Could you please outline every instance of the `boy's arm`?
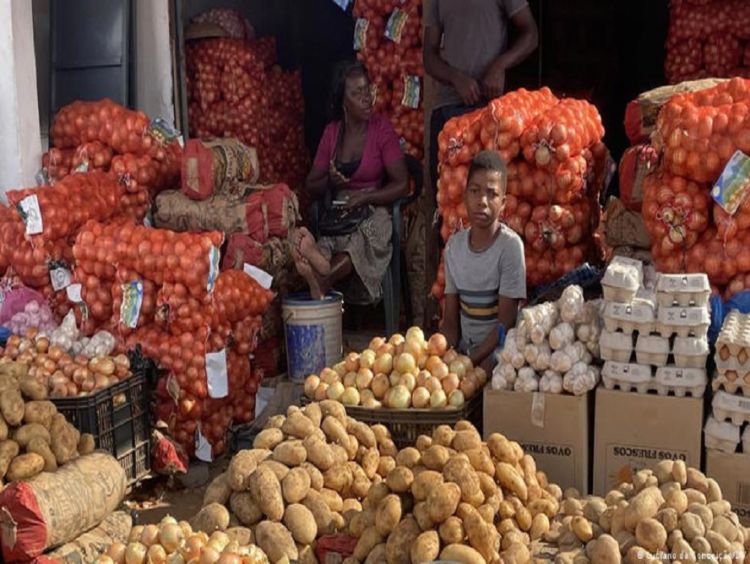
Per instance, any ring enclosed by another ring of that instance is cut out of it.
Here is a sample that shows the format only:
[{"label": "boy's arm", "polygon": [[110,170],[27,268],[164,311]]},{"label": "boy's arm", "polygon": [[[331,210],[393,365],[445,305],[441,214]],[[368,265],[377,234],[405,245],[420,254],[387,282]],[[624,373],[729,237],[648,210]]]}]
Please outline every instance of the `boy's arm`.
[{"label": "boy's arm", "polygon": [[457,348],[459,340],[459,302],[458,295],[454,293],[445,295],[445,308],[440,328],[442,334],[446,337],[449,347]]},{"label": "boy's arm", "polygon": [[[474,350],[470,357],[475,366],[482,366],[488,373],[492,366],[493,362],[492,354],[498,346],[498,334],[497,330],[492,330],[487,336],[483,342],[478,346]],[[515,326],[519,300],[502,296],[498,296],[498,324],[502,324],[507,330]]]}]

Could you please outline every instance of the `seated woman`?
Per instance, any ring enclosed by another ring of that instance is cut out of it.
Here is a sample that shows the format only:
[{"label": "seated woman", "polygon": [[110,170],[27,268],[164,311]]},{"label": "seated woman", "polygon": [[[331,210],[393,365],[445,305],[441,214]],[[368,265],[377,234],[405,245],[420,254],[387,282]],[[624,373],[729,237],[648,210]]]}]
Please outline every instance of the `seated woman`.
[{"label": "seated woman", "polygon": [[322,299],[334,285],[351,277],[344,291],[347,302],[366,304],[378,302],[382,294],[381,282],[391,259],[392,222],[389,207],[392,203],[408,194],[408,174],[398,136],[387,118],[373,112],[373,94],[366,68],[359,62],[345,63],[336,73],[332,104],[334,119],[326,128],[320,142],[315,160],[306,182],[306,188],[314,198],[324,198],[327,194],[350,210],[367,209],[360,223],[346,234],[319,237],[318,243],[306,228],[299,229],[292,236],[292,253],[298,272],[306,279],[313,299]]}]

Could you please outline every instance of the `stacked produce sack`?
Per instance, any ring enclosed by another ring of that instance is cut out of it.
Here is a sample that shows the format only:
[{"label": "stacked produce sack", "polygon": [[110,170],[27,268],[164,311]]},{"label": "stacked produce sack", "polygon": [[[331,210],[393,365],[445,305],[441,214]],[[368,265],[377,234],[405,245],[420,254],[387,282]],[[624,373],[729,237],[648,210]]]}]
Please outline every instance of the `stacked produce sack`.
[{"label": "stacked produce sack", "polygon": [[191,137],[206,139],[217,137],[235,137],[258,151],[260,180],[265,183],[284,182],[298,190],[302,187],[308,166],[303,127],[303,105],[300,72],[283,72],[276,64],[276,46],[274,38],[264,38],[252,41],[228,38],[213,38],[190,42],[187,47],[187,70],[188,108]]},{"label": "stacked produce sack", "polygon": [[492,388],[498,390],[513,390],[523,392],[570,393],[576,395],[583,395],[595,388],[599,381],[599,367],[593,363],[599,356],[599,341],[601,333],[600,305],[597,301],[585,302],[580,286],[571,285],[567,287],[557,302],[549,302],[522,309],[517,326],[508,332],[491,381]]},{"label": "stacked produce sack", "polygon": [[711,77],[750,76],[750,5],[743,0],[671,0],[670,5],[670,23],[666,45],[665,75],[670,83],[676,83],[684,80]]},{"label": "stacked produce sack", "polygon": [[[595,250],[593,234],[599,222],[598,198],[606,173],[607,151],[601,140],[605,133],[596,107],[582,100],[556,98],[548,88],[535,91],[517,90],[494,100],[484,108],[449,121],[439,136],[440,173],[437,200],[442,221],[441,236],[444,242],[454,233],[470,225],[463,199],[471,158],[483,149],[498,151],[508,165],[507,194],[504,221],[525,240],[527,282],[530,288],[551,282],[593,257]],[[444,270],[442,264],[432,291],[434,296],[441,300],[444,293]]]},{"label": "stacked produce sack", "polygon": [[602,378],[605,388],[646,393],[653,391],[661,395],[703,397],[707,385],[706,363],[709,349],[707,335],[710,319],[709,307],[710,285],[705,274],[672,275],[658,273],[655,281],[644,280],[644,267],[639,261],[616,256],[608,267],[602,282],[605,300],[603,320],[605,328],[601,333],[599,344],[602,358],[607,361],[602,370]]},{"label": "stacked produce sack", "polygon": [[747,400],[750,394],[750,316],[733,309],[725,319],[716,343],[715,361],[716,365],[716,372],[712,380],[714,395],[712,402],[713,414],[708,418],[705,428],[705,437],[706,447],[728,453],[742,452],[750,455],[750,413],[750,404]]},{"label": "stacked produce sack", "polygon": [[140,221],[144,217],[153,196],[161,190],[171,187],[179,178],[182,149],[175,133],[158,120],[151,121],[143,112],[131,110],[108,99],[96,101],[76,101],[60,109],[53,120],[51,132],[54,147],[43,156],[43,172],[48,184],[52,184],[70,174],[97,170],[107,172],[113,172],[124,188],[118,199],[122,213]]},{"label": "stacked produce sack", "polygon": [[[750,154],[750,114],[746,108],[750,96],[750,79],[734,78],[708,89],[673,95],[660,111],[652,143],[661,156],[661,165],[644,179],[642,214],[651,239],[652,255],[658,271],[667,273],[686,272],[707,273],[713,289],[728,297],[747,287],[750,270],[750,253],[746,244],[750,235],[750,202],[741,189],[720,204],[711,197],[712,186],[720,177],[724,168],[737,150]],[[735,174],[737,167],[729,175]]]},{"label": "stacked produce sack", "polygon": [[196,436],[209,443],[200,454],[207,458],[224,450],[226,432],[230,423],[247,422],[253,418],[257,376],[252,373],[248,355],[254,350],[262,316],[271,298],[270,293],[244,272],[235,269],[218,273],[218,249],[224,238],[219,232],[177,233],[169,230],[151,229],[122,220],[104,224],[89,221],[79,232],[73,251],[76,261],[75,278],[82,288],[83,308],[80,303],[76,309],[85,328],[107,325],[120,338],[120,345],[130,349],[139,343],[147,356],[156,360],[168,373],[160,379],[157,389],[157,417],[168,423],[173,435],[188,453],[194,453]]},{"label": "stacked produce sack", "polygon": [[396,131],[402,139],[405,151],[421,161],[424,155],[424,121],[422,92],[424,71],[422,60],[422,0],[356,0],[353,13],[356,18],[354,45],[360,59],[366,66],[376,91],[375,110],[388,116]]}]

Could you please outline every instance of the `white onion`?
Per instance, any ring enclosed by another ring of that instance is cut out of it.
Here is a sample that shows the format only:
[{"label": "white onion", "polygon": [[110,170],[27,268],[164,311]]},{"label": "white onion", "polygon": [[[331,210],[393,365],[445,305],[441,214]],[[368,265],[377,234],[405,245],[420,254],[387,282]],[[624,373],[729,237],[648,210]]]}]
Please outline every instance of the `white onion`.
[{"label": "white onion", "polygon": [[405,385],[397,385],[389,390],[387,397],[387,406],[396,409],[404,409],[408,408],[411,400],[411,394]]}]

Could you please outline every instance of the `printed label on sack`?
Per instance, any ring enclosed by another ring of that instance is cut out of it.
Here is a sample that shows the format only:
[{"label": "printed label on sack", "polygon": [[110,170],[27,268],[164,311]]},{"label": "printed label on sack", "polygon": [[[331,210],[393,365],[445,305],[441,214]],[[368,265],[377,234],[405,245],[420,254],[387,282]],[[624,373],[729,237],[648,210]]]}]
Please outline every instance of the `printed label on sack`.
[{"label": "printed label on sack", "polygon": [[205,437],[203,436],[199,425],[196,430],[195,445],[195,457],[204,462],[213,462],[212,451],[212,447]]},{"label": "printed label on sack", "polygon": [[51,184],[47,168],[43,167],[36,173],[35,177],[35,181],[38,186],[42,186]]},{"label": "printed label on sack", "polygon": [[369,20],[362,18],[358,18],[355,24],[354,35],[353,48],[358,51],[363,49],[366,43],[367,32],[369,25]]},{"label": "printed label on sack", "polygon": [[166,145],[179,138],[181,133],[173,127],[165,120],[162,118],[158,117],[153,119],[146,130],[159,144]]},{"label": "printed label on sack", "polygon": [[343,10],[346,11],[351,3],[352,0],[333,0],[333,2]]},{"label": "printed label on sack", "polygon": [[129,328],[136,329],[143,300],[143,294],[144,290],[142,281],[136,280],[122,285],[122,301],[120,309],[120,323]]},{"label": "printed label on sack", "polygon": [[24,198],[18,203],[17,208],[19,214],[26,227],[25,231],[27,235],[33,235],[43,233],[43,225],[42,216],[37,196],[33,194]]},{"label": "printed label on sack", "polygon": [[265,271],[251,264],[245,263],[243,269],[245,273],[257,281],[262,287],[266,289],[270,289],[272,285],[273,280],[273,276]]},{"label": "printed label on sack", "polygon": [[713,188],[711,193],[713,198],[728,214],[733,215],[744,201],[750,193],[750,158],[741,151],[737,150],[727,163],[722,173]]},{"label": "printed label on sack", "polygon": [[217,399],[228,397],[228,377],[226,357],[226,350],[223,349],[217,352],[206,353],[205,360],[207,379],[209,397]]},{"label": "printed label on sack", "polygon": [[51,261],[48,266],[49,269],[50,281],[54,291],[59,291],[69,287],[72,282],[72,273],[68,267],[68,265],[60,261]]},{"label": "printed label on sack", "polygon": [[418,76],[403,76],[404,84],[404,94],[401,101],[401,105],[414,109],[418,109],[419,107],[421,92],[421,84]]},{"label": "printed label on sack", "polygon": [[542,393],[534,392],[532,396],[531,414],[531,422],[534,427],[544,428],[545,410],[545,395]]},{"label": "printed label on sack", "polygon": [[408,20],[408,15],[406,12],[396,8],[391,15],[386,25],[385,33],[385,37],[397,43],[400,43],[402,34]]},{"label": "printed label on sack", "polygon": [[208,257],[209,261],[209,268],[207,284],[207,292],[211,293],[214,289],[219,272],[220,258],[220,251],[216,246],[211,246]]}]

